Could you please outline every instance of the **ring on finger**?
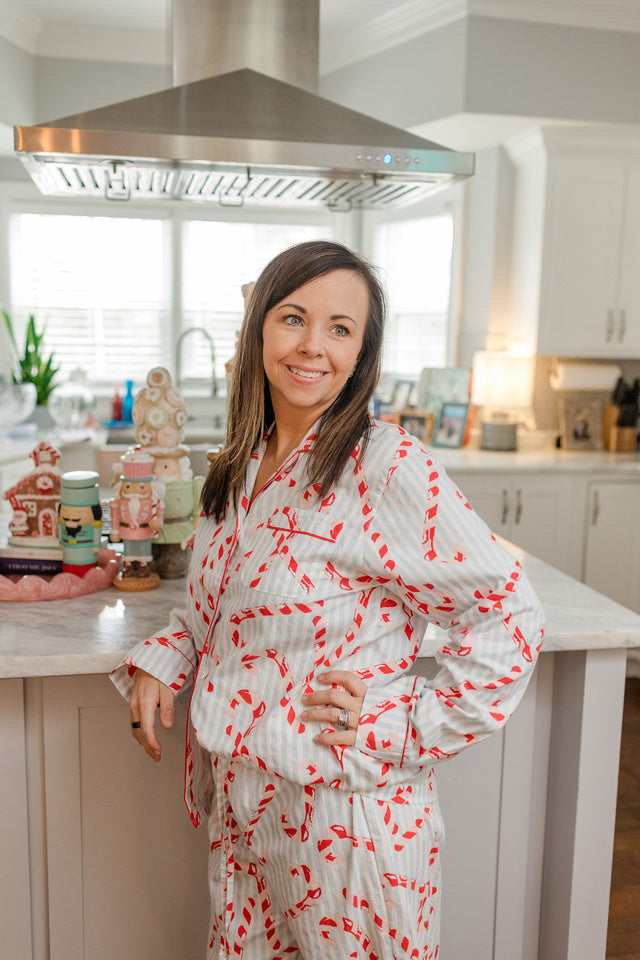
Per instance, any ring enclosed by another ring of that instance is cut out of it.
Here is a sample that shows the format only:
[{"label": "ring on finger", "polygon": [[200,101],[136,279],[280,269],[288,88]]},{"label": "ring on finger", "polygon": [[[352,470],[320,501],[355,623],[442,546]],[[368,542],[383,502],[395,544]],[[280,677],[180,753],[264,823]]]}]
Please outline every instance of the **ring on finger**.
[{"label": "ring on finger", "polygon": [[132,721],[131,724],[131,728],[135,730],[140,729],[142,725],[141,721]]},{"label": "ring on finger", "polygon": [[349,722],[350,714],[348,709],[344,708],[340,708],[338,716],[337,725],[345,729],[349,729]]}]

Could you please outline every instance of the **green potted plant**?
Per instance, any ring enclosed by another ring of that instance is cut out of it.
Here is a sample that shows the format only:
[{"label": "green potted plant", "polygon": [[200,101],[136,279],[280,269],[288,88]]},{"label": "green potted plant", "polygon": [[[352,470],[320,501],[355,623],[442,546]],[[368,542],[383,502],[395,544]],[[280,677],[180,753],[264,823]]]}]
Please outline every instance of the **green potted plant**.
[{"label": "green potted plant", "polygon": [[[52,351],[45,357],[43,347],[45,328],[38,332],[34,315],[29,316],[26,332],[24,349],[21,356],[18,348],[11,320],[7,312],[3,308],[2,313],[3,321],[18,359],[17,366],[12,375],[15,383],[24,382],[30,382],[35,385],[37,393],[37,400],[36,415],[38,406],[43,410],[46,405],[50,394],[55,385],[54,380],[59,368],[54,365],[54,356]],[[43,418],[35,415],[34,419],[40,420]]]}]

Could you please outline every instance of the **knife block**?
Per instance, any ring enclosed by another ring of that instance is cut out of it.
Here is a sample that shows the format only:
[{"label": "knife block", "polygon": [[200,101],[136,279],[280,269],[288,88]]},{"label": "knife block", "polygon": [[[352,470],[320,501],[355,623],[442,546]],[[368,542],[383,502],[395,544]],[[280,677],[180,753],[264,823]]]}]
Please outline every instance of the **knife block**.
[{"label": "knife block", "polygon": [[611,432],[617,421],[620,412],[619,407],[611,403],[607,403],[604,408],[602,419],[602,440],[603,448],[612,450],[616,449],[615,446],[611,446]]},{"label": "knife block", "polygon": [[637,443],[638,431],[636,427],[621,427],[613,425],[610,430],[609,441],[609,450],[621,452],[635,452],[637,449]]}]

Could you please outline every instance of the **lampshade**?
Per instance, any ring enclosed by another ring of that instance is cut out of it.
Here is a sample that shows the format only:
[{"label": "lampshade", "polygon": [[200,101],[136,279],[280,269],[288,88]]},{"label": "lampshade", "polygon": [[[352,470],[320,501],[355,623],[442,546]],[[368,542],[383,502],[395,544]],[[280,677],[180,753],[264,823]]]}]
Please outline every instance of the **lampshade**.
[{"label": "lampshade", "polygon": [[481,351],[474,355],[471,403],[485,408],[485,416],[481,428],[481,448],[487,450],[515,450],[517,446],[517,420],[513,412],[530,406],[532,401],[534,368],[534,357],[515,355],[504,352]]},{"label": "lampshade", "polygon": [[481,351],[474,354],[471,402],[476,405],[490,408],[494,410],[507,411],[516,408],[525,408],[531,405],[533,389],[534,360],[532,356],[515,355],[504,352]]}]

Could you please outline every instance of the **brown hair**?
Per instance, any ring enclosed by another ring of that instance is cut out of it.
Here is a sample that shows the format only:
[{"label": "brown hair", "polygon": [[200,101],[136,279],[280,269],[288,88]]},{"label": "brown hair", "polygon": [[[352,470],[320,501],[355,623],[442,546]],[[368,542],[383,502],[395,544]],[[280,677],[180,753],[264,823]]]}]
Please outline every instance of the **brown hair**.
[{"label": "brown hair", "polygon": [[264,371],[262,329],[266,313],[290,294],[312,280],[335,270],[344,269],[352,271],[363,278],[369,290],[369,309],[360,356],[356,368],[338,396],[320,418],[318,439],[310,452],[307,473],[309,485],[318,483],[320,495],[324,496],[337,481],[356,445],[360,443],[360,457],[364,452],[371,431],[368,407],[379,377],[386,303],[384,292],[371,266],[362,258],[342,245],[327,241],[309,241],[292,247],[277,255],[263,270],[251,295],[240,333],[231,382],[225,447],[211,466],[202,491],[202,503],[205,514],[220,520],[224,515],[230,495],[236,508],[252,452],[260,442],[274,418],[268,382]]}]

